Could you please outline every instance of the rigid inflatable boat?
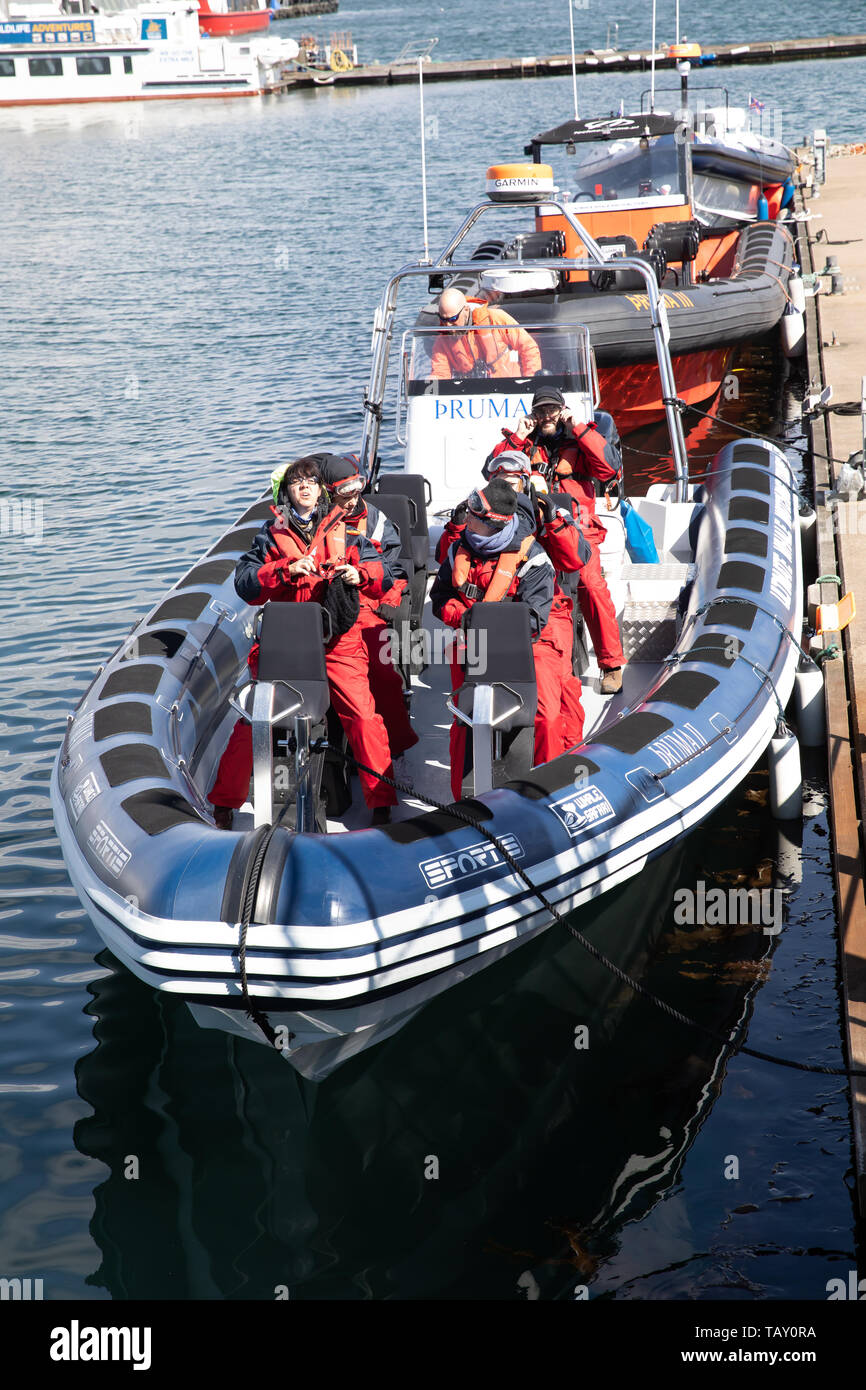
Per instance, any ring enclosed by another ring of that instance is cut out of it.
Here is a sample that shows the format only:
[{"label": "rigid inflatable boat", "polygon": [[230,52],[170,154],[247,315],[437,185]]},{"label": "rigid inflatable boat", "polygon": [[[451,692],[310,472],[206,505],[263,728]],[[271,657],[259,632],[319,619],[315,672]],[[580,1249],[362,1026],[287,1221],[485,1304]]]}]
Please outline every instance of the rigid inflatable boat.
[{"label": "rigid inflatable boat", "polygon": [[[772,331],[792,308],[788,285],[795,259],[792,237],[779,216],[795,165],[793,154],[778,142],[722,126],[723,112],[718,112],[718,125],[697,124],[659,113],[568,121],[535,137],[525,149],[533,164],[492,166],[488,173],[488,191],[535,183],[539,193],[554,188],[602,250],[608,267],[586,272],[546,270],[529,282],[513,273],[523,258],[586,254],[568,219],[539,197],[530,219],[516,236],[488,238],[474,252],[487,266],[458,281],[468,297],[491,300],[521,323],[584,324],[590,332],[600,378],[602,407],[615,416],[621,434],[661,420],[665,414],[646,296],[640,277],[616,265],[622,255],[643,256],[655,271],[670,325],[670,346],[680,399],[699,407],[712,400],[722,384],[737,345]],[[426,322],[435,323],[433,308],[426,310]]]},{"label": "rigid inflatable boat", "polygon": [[[328,701],[321,616],[313,604],[272,604],[255,611],[234,593],[233,568],[269,512],[269,496],[252,505],[119,645],[72,713],[52,777],[53,812],[70,876],[92,920],[115,957],[153,988],[184,998],[197,1020],[277,1047],[306,1077],[321,1079],[352,1054],[396,1031],[429,1000],[546,930],[554,919],[533,893],[538,886],[558,912],[569,912],[632,876],[705,817],[745,775],[769,743],[794,683],[802,605],[797,490],[782,451],[759,439],[726,445],[698,486],[689,482],[658,290],[645,264],[631,257],[624,264],[644,277],[671,420],[677,479],[632,502],[653,532],[659,564],[629,561],[618,499],[602,513],[609,539],[601,554],[630,657],[621,694],[603,698],[593,663],[584,676],[587,741],[546,765],[531,768],[519,730],[532,726],[535,695],[532,662],[510,636],[468,680],[460,716],[471,726],[475,763],[470,798],[454,805],[448,792],[447,635],[425,606],[428,548],[445,508],[476,486],[483,456],[479,421],[527,411],[534,383],[517,378],[438,382],[407,396],[405,469],[383,474],[377,449],[399,284],[466,266],[452,255],[489,204],[479,206],[435,263],[407,266],[388,282],[377,316],[361,459],[378,505],[398,521],[418,612],[408,628],[428,639],[420,660],[404,653],[419,744],[406,755],[405,791],[392,825],[357,829],[356,806],[328,792],[329,751],[321,737]],[[231,831],[217,830],[206,795],[240,709],[253,722],[253,802]],[[576,419],[591,419],[597,402],[584,329],[542,345],[545,379],[562,389]],[[246,662],[260,613],[262,651],[258,682],[249,687]],[[436,406],[461,402],[481,407],[472,418]],[[516,613],[523,605],[477,605],[472,609]],[[569,259],[569,270],[605,262]],[[488,448],[500,431],[488,422]]]}]

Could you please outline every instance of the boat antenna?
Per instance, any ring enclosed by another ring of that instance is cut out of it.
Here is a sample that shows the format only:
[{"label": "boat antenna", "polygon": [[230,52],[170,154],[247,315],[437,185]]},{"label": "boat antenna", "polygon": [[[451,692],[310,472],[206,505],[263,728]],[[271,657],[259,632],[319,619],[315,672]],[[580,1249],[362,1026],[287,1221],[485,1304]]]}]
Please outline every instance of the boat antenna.
[{"label": "boat antenna", "polygon": [[675,42],[679,45],[680,39],[680,0],[676,0],[675,16],[676,34]]},{"label": "boat antenna", "polygon": [[576,74],[576,57],[574,31],[573,10],[575,0],[568,0],[570,33],[572,75],[574,114],[575,121],[579,120]]},{"label": "boat antenna", "polygon": [[651,57],[651,90],[650,88],[651,102],[650,111],[654,113],[655,77],[655,61],[656,39],[656,0],[653,0],[652,7],[652,33],[651,44],[652,48]]},{"label": "boat antenna", "polygon": [[421,142],[422,188],[423,229],[424,233],[424,254],[423,263],[432,264],[429,252],[428,221],[425,132],[424,98],[423,89],[423,68],[424,56],[419,54],[418,63],[420,110]]}]

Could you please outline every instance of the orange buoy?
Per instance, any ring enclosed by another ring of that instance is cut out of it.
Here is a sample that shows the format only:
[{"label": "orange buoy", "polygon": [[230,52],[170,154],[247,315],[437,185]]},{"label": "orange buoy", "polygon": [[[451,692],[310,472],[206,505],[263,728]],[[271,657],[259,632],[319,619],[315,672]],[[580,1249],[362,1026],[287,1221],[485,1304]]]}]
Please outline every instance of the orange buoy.
[{"label": "orange buoy", "polygon": [[511,200],[517,198],[531,203],[554,193],[553,169],[550,165],[533,163],[515,163],[492,166],[488,168],[486,178],[486,189],[488,197],[493,201]]}]

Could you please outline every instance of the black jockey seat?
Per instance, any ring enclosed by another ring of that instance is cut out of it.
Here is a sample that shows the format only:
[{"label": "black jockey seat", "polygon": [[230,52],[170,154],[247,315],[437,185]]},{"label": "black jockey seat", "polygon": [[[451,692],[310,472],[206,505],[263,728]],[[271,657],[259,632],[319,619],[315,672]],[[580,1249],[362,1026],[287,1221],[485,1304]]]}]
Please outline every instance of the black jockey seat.
[{"label": "black jockey seat", "polygon": [[[427,561],[429,546],[426,506],[426,481],[422,476],[401,473],[380,478],[376,492],[371,500],[397,528],[401,541],[401,557],[406,567],[409,581],[399,613],[390,621],[398,635],[401,655],[399,666],[405,689],[409,692],[411,675],[420,675],[424,664],[416,654],[416,645],[411,640],[411,633],[420,629],[427,584]],[[417,643],[417,652],[423,651],[423,644]]]},{"label": "black jockey seat", "polygon": [[295,800],[294,829],[315,830],[317,818],[321,824],[319,793],[322,770],[322,750],[311,751],[311,742],[323,736],[330,698],[324,651],[325,629],[330,620],[318,603],[267,603],[262,610],[257,680],[242,693],[239,708],[252,724],[253,758],[253,802],[256,826],[273,824],[275,804]]},{"label": "black jockey seat", "polygon": [[476,603],[470,608],[463,626],[466,642],[463,683],[447,706],[456,717],[472,729],[472,740],[467,739],[467,756],[471,745],[472,787],[463,789],[477,796],[529,771],[533,760],[535,715],[537,707],[537,685],[532,647],[533,611],[525,604],[512,602]]}]

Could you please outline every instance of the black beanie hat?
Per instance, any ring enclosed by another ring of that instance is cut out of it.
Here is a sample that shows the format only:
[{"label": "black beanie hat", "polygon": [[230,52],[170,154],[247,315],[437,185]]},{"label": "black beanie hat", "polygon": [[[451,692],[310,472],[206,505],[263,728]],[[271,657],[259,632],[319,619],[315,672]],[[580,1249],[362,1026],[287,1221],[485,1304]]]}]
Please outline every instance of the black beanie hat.
[{"label": "black beanie hat", "polygon": [[514,515],[517,507],[517,497],[510,485],[502,479],[495,478],[483,488],[472,493],[468,500],[468,511],[478,517],[496,530],[502,530]]},{"label": "black beanie hat", "polygon": [[356,460],[328,453],[324,453],[316,456],[323,483],[330,488],[334,488],[337,484],[360,477],[358,464]]}]

